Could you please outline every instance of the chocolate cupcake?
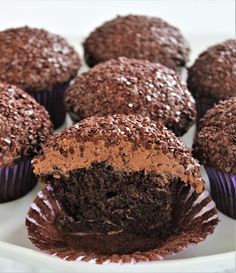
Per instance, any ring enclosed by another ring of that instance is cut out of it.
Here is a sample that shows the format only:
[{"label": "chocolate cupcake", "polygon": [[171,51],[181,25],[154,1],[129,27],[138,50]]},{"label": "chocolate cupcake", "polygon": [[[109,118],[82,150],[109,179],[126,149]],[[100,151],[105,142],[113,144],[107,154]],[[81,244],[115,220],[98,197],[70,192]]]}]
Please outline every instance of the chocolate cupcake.
[{"label": "chocolate cupcake", "polygon": [[212,196],[218,208],[224,213],[232,218],[236,219],[236,97],[232,97],[231,99],[222,101],[212,109],[208,110],[204,118],[200,120],[199,129],[194,145],[194,154],[199,159],[200,163],[204,165],[210,181]]},{"label": "chocolate cupcake", "polygon": [[149,117],[154,120],[158,120],[162,121],[164,125],[173,131],[178,136],[183,135],[194,122],[196,114],[194,100],[177,73],[170,69],[160,64],[153,64],[148,61],[129,59],[123,57],[115,60],[111,60],[100,64],[86,72],[78,76],[65,93],[65,101],[66,107],[73,121],[77,122],[89,116],[103,116],[111,114],[139,114]]},{"label": "chocolate cupcake", "polygon": [[37,153],[41,146],[52,132],[52,125],[50,121],[49,116],[45,109],[40,105],[30,96],[17,87],[0,82],[0,166],[0,203],[16,199],[22,196],[32,189],[36,182],[36,178],[33,173],[31,162],[33,156]]},{"label": "chocolate cupcake", "polygon": [[204,183],[200,176],[199,166],[192,157],[190,152],[180,140],[160,123],[153,122],[148,118],[137,116],[114,115],[105,117],[91,117],[63,131],[47,142],[41,154],[33,160],[34,170],[43,186],[43,190],[39,193],[29,211],[26,221],[30,239],[39,249],[68,260],[84,260],[97,259],[96,262],[112,261],[119,262],[154,260],[179,251],[185,247],[191,242],[197,243],[213,231],[218,220],[214,206],[207,207],[205,212],[199,216],[199,212],[212,200],[208,196],[196,201],[203,191]]},{"label": "chocolate cupcake", "polygon": [[164,64],[166,66],[175,70],[179,70],[185,66],[188,60],[189,52],[189,46],[179,30],[161,19],[152,17],[132,15],[122,17],[120,16],[112,20],[105,23],[90,34],[84,43],[85,60],[89,66],[93,66],[98,63],[123,56],[128,58],[143,59],[156,63],[157,62]]},{"label": "chocolate cupcake", "polygon": [[198,119],[204,116],[207,110],[213,107],[215,103],[217,103],[221,100],[227,99],[236,95],[236,39],[232,39],[216,45],[209,48],[199,56],[193,65],[189,70],[188,83],[188,87],[191,92],[196,99],[196,103],[198,115]]},{"label": "chocolate cupcake", "polygon": [[52,34],[42,29],[38,29],[25,27],[10,29],[0,32],[0,80],[17,86],[21,88],[32,96],[47,109],[55,129],[64,123],[66,111],[63,102],[64,91],[68,86],[71,79],[75,77],[80,66],[80,60],[78,55],[72,47],[64,39],[57,35]]}]

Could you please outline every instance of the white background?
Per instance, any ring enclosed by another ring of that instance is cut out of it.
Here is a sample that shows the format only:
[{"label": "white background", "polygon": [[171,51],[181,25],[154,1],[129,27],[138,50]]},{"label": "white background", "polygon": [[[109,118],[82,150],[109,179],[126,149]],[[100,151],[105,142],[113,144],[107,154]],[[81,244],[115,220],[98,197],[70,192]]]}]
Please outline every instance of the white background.
[{"label": "white background", "polygon": [[122,15],[131,13],[136,14],[150,15],[160,17],[172,24],[180,28],[192,47],[192,61],[203,50],[209,46],[229,38],[235,37],[235,0],[104,0],[27,0],[23,1],[19,0],[0,0],[0,31],[6,28],[26,25],[44,28],[52,32],[60,34],[69,37],[85,37],[97,26],[105,21],[115,17],[117,15]]},{"label": "white background", "polygon": [[[153,1],[145,0],[126,0],[120,1],[112,0],[102,1],[98,0],[90,1],[71,0],[65,1],[49,0],[45,1],[41,0],[29,1],[24,1],[0,0],[0,30],[11,27],[26,25],[37,27],[42,27],[52,32],[71,37],[85,37],[97,26],[103,22],[112,18],[119,14],[120,15],[131,13],[136,14],[151,15],[161,17],[170,23],[180,28],[184,35],[190,42],[192,49],[192,61],[203,50],[207,47],[213,44],[235,36],[235,5],[234,0],[157,0]],[[28,267],[23,268],[19,265],[0,258],[0,272],[29,272],[32,270]],[[0,224],[2,219],[0,214]]]},{"label": "white background", "polygon": [[125,0],[121,1],[111,0],[102,1],[98,0],[87,0],[82,1],[78,0],[59,1],[55,0],[39,1],[24,1],[0,0],[0,28],[3,29],[12,26],[16,26],[28,24],[32,26],[43,27],[54,32],[66,35],[85,35],[95,27],[107,19],[112,18],[118,14],[122,14],[133,13],[149,15],[160,16],[180,28],[187,35],[194,33],[204,35],[227,35],[232,37],[234,34],[234,15],[235,9],[234,0],[155,0],[151,1],[147,0]]}]

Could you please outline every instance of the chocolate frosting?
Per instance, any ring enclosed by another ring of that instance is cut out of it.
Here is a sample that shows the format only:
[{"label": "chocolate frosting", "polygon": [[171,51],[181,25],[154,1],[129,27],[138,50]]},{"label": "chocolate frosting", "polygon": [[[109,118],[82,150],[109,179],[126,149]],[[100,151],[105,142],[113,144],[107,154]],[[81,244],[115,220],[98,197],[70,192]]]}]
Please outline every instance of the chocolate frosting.
[{"label": "chocolate frosting", "polygon": [[177,73],[170,69],[158,63],[154,64],[148,61],[131,59],[122,57],[115,60],[111,60],[97,65],[89,71],[78,76],[66,91],[65,100],[68,112],[72,112],[72,118],[77,121],[93,115],[102,116],[113,114],[140,114],[149,117],[154,120],[160,120],[170,129],[178,135],[185,133],[195,120],[196,113],[194,100]]},{"label": "chocolate frosting", "polygon": [[236,96],[236,39],[232,39],[216,45],[209,48],[199,56],[191,68],[189,69],[188,86],[189,89],[196,98],[202,97],[207,98],[214,99],[216,103],[221,99],[227,99],[233,96]]},{"label": "chocolate frosting", "polygon": [[124,56],[129,58],[144,59],[154,62],[159,62],[173,69],[184,66],[188,60],[189,50],[188,44],[179,30],[161,19],[152,17],[132,15],[122,17],[120,16],[110,21],[106,22],[91,33],[84,43],[84,47],[86,59],[91,60],[94,64],[118,57]]},{"label": "chocolate frosting", "polygon": [[179,178],[186,183],[191,183],[198,193],[204,189],[204,183],[200,176],[200,171],[199,166],[193,158],[189,149],[170,131],[159,122],[154,122],[146,117],[130,115],[115,115],[104,117],[90,117],[61,132],[48,140],[40,155],[33,159],[34,172],[38,175],[52,174],[56,176],[61,174],[67,175],[70,170],[89,167],[93,162],[106,162],[118,170],[129,172],[144,170],[148,172],[155,172],[171,174]]},{"label": "chocolate frosting", "polygon": [[216,168],[224,172],[230,173],[236,175],[236,97],[232,97],[231,99],[225,101],[221,101],[218,105],[208,111],[204,117],[200,122],[198,135],[197,134],[193,148],[194,148],[194,155],[199,159],[200,163],[208,166]]},{"label": "chocolate frosting", "polygon": [[55,86],[69,81],[76,75],[80,65],[80,60],[78,55],[74,49],[68,44],[66,40],[59,36],[50,33],[42,29],[31,28],[27,27],[22,27],[20,28],[10,29],[0,32],[0,80],[16,85],[28,92],[32,92],[46,90],[50,90]]},{"label": "chocolate frosting", "polygon": [[45,142],[48,137],[52,132],[52,125],[50,121],[49,116],[45,109],[37,103],[33,98],[23,91],[15,86],[3,83],[0,82],[0,158],[0,167],[10,164],[13,164],[15,160],[20,159],[18,158],[33,156],[40,148],[42,143]]}]

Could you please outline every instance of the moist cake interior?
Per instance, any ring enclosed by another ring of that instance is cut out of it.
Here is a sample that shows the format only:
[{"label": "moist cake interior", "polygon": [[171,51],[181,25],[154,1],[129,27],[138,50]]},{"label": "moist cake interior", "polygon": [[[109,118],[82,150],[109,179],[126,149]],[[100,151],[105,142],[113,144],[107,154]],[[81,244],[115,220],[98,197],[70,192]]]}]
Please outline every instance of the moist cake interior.
[{"label": "moist cake interior", "polygon": [[[82,247],[101,251],[101,246],[96,246],[98,241],[105,240],[111,241],[108,245],[104,242],[103,254],[114,252],[118,254],[119,252],[126,253],[139,250],[145,250],[152,247],[152,243],[156,245],[157,240],[164,239],[169,236],[173,229],[172,228],[175,222],[175,207],[177,199],[177,190],[180,180],[168,174],[158,173],[146,173],[144,170],[136,172],[125,172],[116,170],[105,162],[93,163],[90,167],[78,169],[70,171],[68,175],[47,175],[42,178],[46,183],[50,183],[53,189],[54,195],[64,209],[66,213],[57,219],[57,226],[66,234],[80,234],[78,241]],[[94,240],[92,244],[87,242],[89,237]],[[132,246],[128,244],[128,241],[132,241]]]}]

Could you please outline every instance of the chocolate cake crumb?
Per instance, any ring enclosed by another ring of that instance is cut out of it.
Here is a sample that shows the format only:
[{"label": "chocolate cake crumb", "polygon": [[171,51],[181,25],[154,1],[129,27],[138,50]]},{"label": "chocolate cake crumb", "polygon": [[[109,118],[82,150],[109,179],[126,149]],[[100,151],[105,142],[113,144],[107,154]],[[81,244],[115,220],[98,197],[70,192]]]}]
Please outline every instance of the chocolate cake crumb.
[{"label": "chocolate cake crumb", "polygon": [[[89,168],[83,168],[71,171],[68,176],[59,176],[47,175],[42,178],[51,186],[56,199],[66,212],[57,217],[57,227],[65,234],[72,234],[78,232],[81,234],[100,234],[126,236],[129,234],[135,236],[164,239],[169,236],[174,224],[175,217],[174,212],[177,195],[176,189],[179,185],[180,181],[168,174],[152,173],[146,173],[143,171],[128,173],[115,170],[112,166],[108,165],[104,162],[92,164]],[[121,250],[124,254],[133,251],[133,247],[129,247],[125,251],[111,245],[109,250],[104,249],[100,252],[104,254],[107,251],[116,253]]]}]

